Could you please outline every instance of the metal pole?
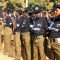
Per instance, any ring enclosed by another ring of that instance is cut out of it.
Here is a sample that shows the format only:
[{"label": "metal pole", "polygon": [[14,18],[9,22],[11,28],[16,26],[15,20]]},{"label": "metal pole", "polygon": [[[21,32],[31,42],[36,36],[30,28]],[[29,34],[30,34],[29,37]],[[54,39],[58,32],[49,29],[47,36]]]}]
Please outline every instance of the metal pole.
[{"label": "metal pole", "polygon": [[26,0],[26,7],[28,7],[28,0]]}]

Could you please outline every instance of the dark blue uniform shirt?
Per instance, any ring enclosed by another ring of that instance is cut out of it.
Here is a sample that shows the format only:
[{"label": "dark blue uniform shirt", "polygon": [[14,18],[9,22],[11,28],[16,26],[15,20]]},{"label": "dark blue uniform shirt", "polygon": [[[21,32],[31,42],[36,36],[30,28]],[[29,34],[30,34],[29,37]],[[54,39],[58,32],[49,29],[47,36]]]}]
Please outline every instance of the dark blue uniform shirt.
[{"label": "dark blue uniform shirt", "polygon": [[22,20],[22,27],[21,32],[30,32],[30,26],[29,28],[30,22],[30,21],[29,17],[23,17]]},{"label": "dark blue uniform shirt", "polygon": [[12,25],[12,21],[10,16],[7,16],[4,21],[4,26],[7,27],[11,27]]},{"label": "dark blue uniform shirt", "polygon": [[16,27],[15,32],[21,32],[21,28],[22,22],[21,16],[20,18],[16,18]]},{"label": "dark blue uniform shirt", "polygon": [[40,18],[33,20],[33,24],[34,22],[32,30],[34,31],[34,34],[38,36],[46,34],[45,33],[47,29],[48,31],[48,27],[47,22],[44,17],[40,17]]}]

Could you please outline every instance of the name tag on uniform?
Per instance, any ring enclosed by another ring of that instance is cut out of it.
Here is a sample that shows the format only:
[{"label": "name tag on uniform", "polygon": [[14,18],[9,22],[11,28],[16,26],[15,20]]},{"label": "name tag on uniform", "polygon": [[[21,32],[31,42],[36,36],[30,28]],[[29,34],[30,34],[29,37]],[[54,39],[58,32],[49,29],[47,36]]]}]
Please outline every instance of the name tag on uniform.
[{"label": "name tag on uniform", "polygon": [[34,28],[34,30],[40,31],[40,28]]},{"label": "name tag on uniform", "polygon": [[58,38],[56,39],[59,44],[60,42],[60,38]]}]

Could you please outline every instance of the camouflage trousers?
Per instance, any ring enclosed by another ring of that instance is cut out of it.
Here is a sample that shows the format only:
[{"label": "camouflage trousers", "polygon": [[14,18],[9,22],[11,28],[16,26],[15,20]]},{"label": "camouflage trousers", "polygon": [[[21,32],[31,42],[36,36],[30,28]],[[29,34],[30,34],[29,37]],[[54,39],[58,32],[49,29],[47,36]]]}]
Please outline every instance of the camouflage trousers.
[{"label": "camouflage trousers", "polygon": [[41,36],[38,36],[34,38],[33,43],[33,60],[46,60],[44,49],[44,38],[41,34]]},{"label": "camouflage trousers", "polygon": [[25,50],[26,54],[26,60],[31,60],[31,49],[30,38],[30,32],[24,32],[26,33],[22,33],[22,37]]}]

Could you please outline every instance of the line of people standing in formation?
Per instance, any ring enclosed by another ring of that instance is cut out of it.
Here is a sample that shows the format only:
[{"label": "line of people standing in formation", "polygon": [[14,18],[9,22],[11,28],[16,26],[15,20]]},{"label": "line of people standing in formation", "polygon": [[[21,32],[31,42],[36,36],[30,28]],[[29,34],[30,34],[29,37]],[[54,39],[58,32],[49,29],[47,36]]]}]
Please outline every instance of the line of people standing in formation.
[{"label": "line of people standing in formation", "polygon": [[[46,50],[48,49],[45,49],[45,43],[48,43],[46,41],[46,37],[48,37],[48,42],[49,42],[48,44],[51,46],[55,44],[56,43],[60,44],[58,43],[60,43],[60,38],[59,40],[60,36],[60,16],[59,11],[60,13],[60,8],[57,4],[55,8],[55,9],[50,12],[53,12],[47,15],[46,15],[42,12],[42,8],[39,6],[34,6],[32,11],[30,8],[26,8],[25,11],[23,11],[20,9],[16,10],[14,13],[14,15],[9,16],[9,11],[6,7],[6,9],[4,9],[3,14],[3,16],[4,30],[3,28],[4,36],[3,35],[4,40],[4,54],[8,55],[9,56],[15,56],[15,60],[20,60],[24,57],[21,56],[25,54],[25,57],[27,57],[23,60],[46,60],[46,56],[45,51]],[[56,58],[56,60],[60,60],[56,57],[54,58],[54,50],[52,47],[52,53],[53,57],[51,57],[51,60],[54,60]],[[15,39],[12,39],[12,35],[14,38]],[[24,48],[21,47],[23,46]],[[24,51],[25,49],[25,53]]]}]

